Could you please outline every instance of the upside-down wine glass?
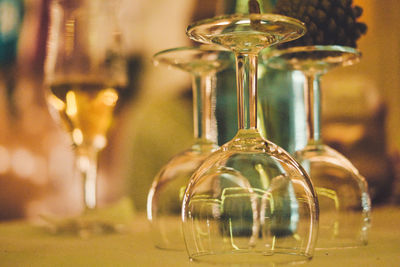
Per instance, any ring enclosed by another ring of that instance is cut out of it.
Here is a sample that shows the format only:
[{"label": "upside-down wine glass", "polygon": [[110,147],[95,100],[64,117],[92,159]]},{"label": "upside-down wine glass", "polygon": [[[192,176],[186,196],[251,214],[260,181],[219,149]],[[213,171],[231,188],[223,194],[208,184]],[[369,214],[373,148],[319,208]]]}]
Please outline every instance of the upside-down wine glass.
[{"label": "upside-down wine glass", "polygon": [[[105,0],[92,1],[88,0],[52,0],[50,7],[51,22],[49,30],[49,37],[45,70],[45,83],[49,90],[46,97],[51,113],[56,120],[61,122],[71,137],[76,156],[76,165],[82,175],[83,187],[83,199],[85,211],[82,215],[94,214],[97,206],[97,172],[98,154],[107,144],[107,133],[113,120],[113,113],[119,97],[119,93],[126,84],[127,79],[125,67],[125,61],[121,51],[120,36],[117,30],[116,17],[113,3]],[[55,225],[56,231],[99,232],[107,232],[116,230],[111,218],[98,218],[87,221],[78,216],[76,220],[60,221],[59,225]]]},{"label": "upside-down wine glass", "polygon": [[303,35],[306,29],[300,21],[280,15],[251,13],[221,16],[196,22],[188,27],[187,34],[191,39],[205,43],[213,43],[232,50],[236,58],[237,91],[238,103],[238,132],[234,138],[208,157],[193,175],[185,192],[182,205],[183,230],[187,251],[191,260],[216,263],[251,264],[255,263],[270,264],[309,260],[312,257],[318,229],[318,205],[317,198],[307,173],[302,168],[290,155],[281,148],[261,137],[257,129],[256,99],[257,95],[257,63],[260,50],[271,45],[295,39]]},{"label": "upside-down wine glass", "polygon": [[185,246],[183,241],[181,221],[181,205],[184,191],[192,174],[210,153],[217,149],[217,134],[215,112],[215,99],[216,73],[225,69],[230,66],[232,53],[219,47],[203,45],[199,47],[183,47],[165,50],[154,55],[153,59],[155,64],[165,64],[190,73],[192,77],[194,133],[194,144],[188,149],[175,156],[159,171],[154,180],[148,195],[147,206],[147,217],[151,224],[153,239],[156,247],[163,249],[184,250]]},{"label": "upside-down wine glass", "polygon": [[295,157],[308,172],[314,185],[319,200],[320,210],[320,223],[317,247],[322,249],[355,247],[367,244],[367,237],[370,221],[371,204],[366,181],[350,161],[341,154],[323,143],[321,135],[321,95],[320,78],[332,68],[351,65],[359,61],[361,55],[358,50],[350,47],[338,46],[317,46],[295,47],[284,49],[277,49],[265,56],[269,67],[280,69],[301,71],[304,75],[304,97],[307,123],[308,144],[302,149],[295,152]]}]

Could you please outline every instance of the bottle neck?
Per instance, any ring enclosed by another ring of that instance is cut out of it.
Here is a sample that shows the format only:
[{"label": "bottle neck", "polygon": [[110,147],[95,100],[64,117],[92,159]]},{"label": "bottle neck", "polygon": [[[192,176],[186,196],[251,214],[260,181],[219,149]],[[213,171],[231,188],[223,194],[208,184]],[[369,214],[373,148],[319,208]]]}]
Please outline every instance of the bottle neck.
[{"label": "bottle neck", "polygon": [[192,81],[193,99],[193,110],[194,132],[194,138],[200,142],[212,143],[217,144],[217,129],[215,113],[215,74],[208,74],[206,75],[193,75]]},{"label": "bottle neck", "polygon": [[305,103],[306,119],[308,140],[308,144],[319,144],[322,142],[321,129],[321,101],[320,78],[320,74],[306,74],[305,77],[304,95]]},{"label": "bottle neck", "polygon": [[237,81],[237,93],[238,101],[237,99],[238,107],[238,126],[239,130],[246,129],[257,129],[257,76],[258,58],[257,54],[252,54],[236,53],[236,69],[237,73],[236,77]]}]

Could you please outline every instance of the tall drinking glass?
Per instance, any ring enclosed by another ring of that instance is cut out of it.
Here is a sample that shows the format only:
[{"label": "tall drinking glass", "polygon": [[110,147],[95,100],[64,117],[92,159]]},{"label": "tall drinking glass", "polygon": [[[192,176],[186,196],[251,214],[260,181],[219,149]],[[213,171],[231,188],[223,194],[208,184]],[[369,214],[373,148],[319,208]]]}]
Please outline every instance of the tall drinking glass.
[{"label": "tall drinking glass", "polygon": [[367,244],[367,238],[370,221],[371,204],[366,180],[346,157],[323,143],[321,132],[321,93],[320,80],[322,76],[333,68],[352,65],[360,60],[361,53],[356,49],[349,47],[331,45],[333,46],[316,46],[294,47],[286,49],[278,49],[266,56],[266,61],[269,67],[278,69],[302,71],[304,78],[304,97],[306,113],[308,143],[304,148],[295,152],[295,157],[309,173],[315,187],[320,206],[320,227],[317,248],[342,248],[355,247]]},{"label": "tall drinking glass", "polygon": [[194,137],[194,143],[190,148],[175,156],[162,168],[155,178],[148,195],[147,208],[147,217],[151,224],[153,239],[156,247],[164,249],[184,250],[184,244],[181,227],[181,205],[184,191],[192,174],[210,153],[218,149],[217,142],[217,134],[215,112],[215,99],[216,73],[225,69],[230,66],[232,53],[215,46],[204,46],[197,47],[184,47],[166,50],[160,52],[153,56],[155,64],[164,64],[190,73],[192,77],[193,105]]},{"label": "tall drinking glass", "polygon": [[262,137],[257,129],[257,63],[260,50],[269,46],[298,38],[304,34],[306,28],[300,21],[283,16],[268,14],[260,14],[257,8],[257,1],[249,1],[248,14],[227,15],[199,21],[189,26],[187,30],[188,37],[200,42],[217,44],[233,51],[236,57],[236,73],[238,105],[238,126],[239,130],[234,138],[208,157],[193,175],[185,192],[182,207],[183,230],[187,251],[191,260],[219,263],[273,264],[307,260],[312,257],[318,229],[318,205],[317,198],[307,173],[302,168],[287,152]]},{"label": "tall drinking glass", "polygon": [[[87,0],[52,0],[50,7],[51,18],[45,72],[45,82],[48,89],[47,100],[51,113],[64,127],[70,135],[76,155],[76,165],[82,176],[83,200],[86,213],[95,210],[97,206],[97,172],[98,154],[107,144],[107,132],[113,120],[113,112],[117,104],[120,92],[126,83],[125,62],[121,52],[120,41],[115,13],[115,7],[112,2],[104,0],[93,1]],[[93,221],[86,225],[82,225],[78,223],[70,225],[78,229],[83,228],[92,231],[112,230],[114,226],[105,221]]]}]

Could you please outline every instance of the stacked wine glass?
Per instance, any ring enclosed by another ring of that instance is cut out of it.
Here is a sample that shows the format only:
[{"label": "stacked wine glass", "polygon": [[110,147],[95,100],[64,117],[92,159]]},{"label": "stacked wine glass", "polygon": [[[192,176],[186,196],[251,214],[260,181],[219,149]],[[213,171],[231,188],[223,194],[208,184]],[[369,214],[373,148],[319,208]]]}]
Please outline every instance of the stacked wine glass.
[{"label": "stacked wine glass", "polygon": [[[166,50],[155,55],[155,62],[168,64],[189,72],[193,75],[195,131],[196,142],[192,149],[173,158],[158,174],[148,195],[148,217],[153,227],[156,244],[159,248],[174,249],[184,242],[186,249],[191,260],[215,263],[254,264],[266,264],[301,262],[312,258],[316,245],[340,247],[366,243],[366,224],[369,220],[369,199],[365,181],[352,164],[337,152],[323,145],[319,133],[319,108],[317,79],[331,67],[350,64],[358,60],[359,52],[354,49],[337,46],[279,49],[279,45],[299,38],[306,33],[306,25],[300,20],[277,13],[280,1],[264,1],[250,0],[238,5],[233,12],[223,8],[223,15],[195,22],[187,27],[187,34],[192,40],[209,45],[206,52],[204,47]],[[263,49],[278,46],[278,48],[264,50],[262,59],[279,68],[304,70],[308,78],[305,88],[308,97],[309,145],[291,157],[285,150],[261,136],[257,126],[257,84],[258,56]],[[236,71],[238,118],[238,132],[231,140],[218,148],[216,144],[215,119],[213,115],[215,102],[211,76],[233,63],[229,54],[234,55]],[[317,242],[318,229],[329,228],[332,240]],[[180,240],[179,230],[173,229],[178,219],[183,236]],[[361,227],[358,236],[354,236],[356,227]],[[229,1],[225,1],[226,7],[231,6]],[[320,211],[323,219],[319,222]],[[212,59],[207,58],[212,53]]]}]

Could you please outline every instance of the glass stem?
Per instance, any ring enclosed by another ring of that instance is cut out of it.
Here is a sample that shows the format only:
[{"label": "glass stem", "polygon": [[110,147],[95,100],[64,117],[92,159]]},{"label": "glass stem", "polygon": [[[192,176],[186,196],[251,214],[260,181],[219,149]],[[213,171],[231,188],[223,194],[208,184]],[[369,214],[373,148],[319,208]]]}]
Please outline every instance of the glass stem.
[{"label": "glass stem", "polygon": [[[257,78],[258,55],[254,53],[244,53],[236,52],[236,73],[238,105],[238,127],[239,131],[246,130],[246,134],[251,130],[257,131]],[[258,200],[253,199],[252,204],[253,220],[252,235],[250,239],[250,246],[254,246],[259,234],[260,228],[260,204]],[[261,138],[261,137],[257,132],[257,137]]]},{"label": "glass stem", "polygon": [[307,124],[308,144],[318,144],[322,141],[321,132],[321,100],[320,79],[320,75],[316,74],[305,74],[305,80],[306,78],[304,89],[305,108],[306,114]]},{"label": "glass stem", "polygon": [[91,210],[96,208],[97,204],[97,179],[98,155],[98,151],[86,149],[82,151],[78,149],[77,158],[77,166],[80,172],[82,177],[83,187],[83,195],[85,207],[86,210]]},{"label": "glass stem", "polygon": [[258,56],[259,55],[255,54],[236,53],[236,65],[237,73],[236,77],[237,81],[238,111],[238,126],[239,130],[244,129],[257,129],[257,78]]},{"label": "glass stem", "polygon": [[193,110],[194,132],[194,137],[198,140],[216,143],[217,141],[216,117],[215,116],[215,74],[210,74],[206,75],[193,75],[193,81],[192,85],[193,95]]}]

